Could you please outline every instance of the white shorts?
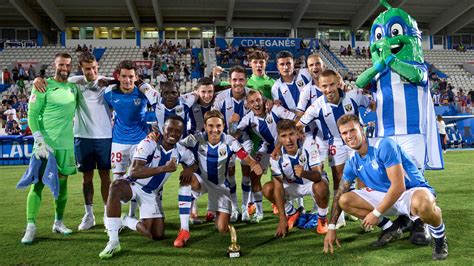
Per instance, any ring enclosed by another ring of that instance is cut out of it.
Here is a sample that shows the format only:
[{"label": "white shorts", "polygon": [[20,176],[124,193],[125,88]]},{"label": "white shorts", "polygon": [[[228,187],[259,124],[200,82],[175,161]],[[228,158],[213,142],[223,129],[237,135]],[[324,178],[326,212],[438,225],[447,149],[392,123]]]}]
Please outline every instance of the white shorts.
[{"label": "white shorts", "polygon": [[162,190],[149,193],[142,190],[142,186],[135,182],[130,182],[130,186],[132,190],[132,196],[131,200],[136,200],[139,206],[139,211],[140,219],[164,218],[164,214],[162,204]]},{"label": "white shorts", "polygon": [[424,166],[426,157],[426,146],[425,137],[421,134],[412,134],[408,135],[399,135],[387,137],[392,139],[399,144],[402,149],[408,154],[415,163],[418,169],[424,170]]},{"label": "white shorts", "polygon": [[[420,217],[418,216],[412,215],[410,211],[411,207],[411,199],[415,191],[420,190],[425,190],[430,193],[432,192],[428,188],[422,187],[417,187],[406,190],[402,194],[392,207],[383,214],[387,216],[398,215],[407,215],[413,222]],[[352,191],[371,205],[375,208],[380,205],[386,194],[385,192],[376,191],[366,187],[366,188],[355,190]]]},{"label": "white shorts", "polygon": [[322,164],[324,164],[328,156],[328,145],[327,141],[323,140],[322,138],[316,137],[316,142],[318,149],[320,157],[320,160]]},{"label": "white shorts", "polygon": [[331,167],[343,164],[347,161],[354,151],[346,145],[342,145],[339,144],[335,145],[328,145],[328,153],[329,163]]},{"label": "white shorts", "polygon": [[312,196],[314,195],[312,187],[314,183],[312,182],[308,182],[304,184],[290,183],[289,183],[285,181],[284,180],[283,185],[285,193],[285,199],[290,200],[306,196]]},{"label": "white shorts", "polygon": [[194,175],[198,180],[201,185],[201,192],[192,191],[194,197],[197,198],[204,194],[208,193],[208,211],[216,211],[230,214],[232,210],[231,200],[230,195],[229,189],[223,184],[221,185],[217,185],[201,177],[200,175],[195,173]]},{"label": "white shorts", "polygon": [[128,170],[127,169],[131,164],[131,160],[135,151],[137,145],[135,143],[134,145],[130,144],[121,144],[112,142],[111,153],[112,173],[124,173]]}]

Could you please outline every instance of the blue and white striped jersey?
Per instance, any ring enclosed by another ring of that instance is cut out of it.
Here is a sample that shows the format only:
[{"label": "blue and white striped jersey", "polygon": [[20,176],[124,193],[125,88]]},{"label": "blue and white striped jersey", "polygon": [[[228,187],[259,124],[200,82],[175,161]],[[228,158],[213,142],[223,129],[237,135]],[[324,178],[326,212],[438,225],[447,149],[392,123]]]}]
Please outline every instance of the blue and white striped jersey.
[{"label": "blue and white striped jersey", "polygon": [[345,114],[352,114],[359,115],[359,107],[361,106],[368,107],[370,102],[368,97],[362,94],[361,91],[353,90],[346,93],[339,89],[340,99],[339,104],[333,104],[328,102],[325,96],[318,98],[307,110],[300,120],[301,123],[306,126],[311,122],[316,119],[320,121],[323,139],[328,141],[329,144],[342,145],[343,143],[336,124],[338,119]]},{"label": "blue and white striped jersey", "polygon": [[[174,157],[177,163],[183,163],[188,166],[190,166],[195,163],[194,156],[192,152],[181,145],[177,144],[171,149],[167,151],[163,148],[161,144],[147,138],[143,140],[137,145],[136,150],[133,156],[133,160],[139,160],[146,161],[146,167],[156,167],[163,166]],[[167,172],[141,179],[131,179],[142,186],[142,190],[148,193],[162,189],[164,184],[173,173],[165,173]]]},{"label": "blue and white striped jersey", "polygon": [[372,86],[376,89],[376,97],[377,109],[376,107],[377,121],[376,125],[379,137],[384,137],[397,135],[414,134],[426,134],[427,120],[427,111],[429,92],[427,69],[425,65],[414,62],[407,62],[410,64],[415,65],[423,72],[424,76],[423,80],[418,84],[414,84],[406,80],[398,74],[388,68],[382,73],[377,75],[372,82]]},{"label": "blue and white striped jersey", "polygon": [[164,100],[158,92],[156,105],[154,107],[159,129],[162,133],[164,122],[166,117],[170,115],[177,115],[183,118],[185,122],[185,128],[183,133],[183,137],[187,136],[189,127],[188,125],[189,117],[193,104],[197,101],[197,97],[194,94],[190,93],[180,96],[177,103],[175,107],[169,109],[164,106]]},{"label": "blue and white striped jersey", "polygon": [[[224,133],[228,133],[230,126],[230,122],[232,114],[237,113],[240,117],[240,121],[250,110],[246,108],[247,102],[245,97],[240,100],[235,99],[232,95],[231,89],[227,89],[219,93],[216,97],[212,108],[220,111],[224,116],[225,122]],[[246,92],[250,89],[245,88]]]},{"label": "blue and white striped jersey", "polygon": [[311,81],[311,77],[307,78],[306,74],[310,74],[303,68],[296,76],[295,74],[294,80],[290,83],[284,82],[281,77],[275,82],[272,88],[272,96],[274,100],[279,100],[284,108],[291,111],[297,111],[297,105],[299,101],[300,95],[303,89],[303,87]]},{"label": "blue and white striped jersey", "polygon": [[287,110],[281,106],[273,106],[272,110],[267,114],[263,117],[259,117],[255,115],[253,111],[251,111],[246,115],[243,118],[240,122],[237,129],[241,131],[247,131],[252,130],[265,142],[261,144],[264,145],[263,149],[258,149],[262,152],[267,152],[269,153],[273,151],[277,142],[278,135],[276,126],[278,122],[282,119],[286,119],[295,120],[296,116],[294,113]]},{"label": "blue and white striped jersey", "polygon": [[294,166],[298,165],[302,165],[305,171],[309,171],[312,167],[317,166],[321,164],[318,150],[317,145],[311,145],[308,141],[300,147],[295,155],[291,155],[287,153],[284,147],[281,148],[282,154],[278,160],[274,160],[273,158],[270,158],[270,163],[272,172],[272,176],[278,177],[282,178],[284,182],[288,183],[305,184],[311,182],[310,180],[296,176],[294,170]]},{"label": "blue and white striped jersey", "polygon": [[203,179],[205,179],[217,185],[223,185],[227,175],[227,171],[231,160],[234,160],[233,155],[243,148],[238,141],[231,136],[224,133],[222,134],[220,142],[215,145],[211,145],[208,141],[207,133],[203,132],[199,132],[192,135],[190,135],[180,141],[180,144],[192,150],[193,153],[199,164],[199,173]]},{"label": "blue and white striped jersey", "polygon": [[296,110],[298,111],[305,112],[314,101],[318,98],[323,95],[322,91],[315,84],[313,80],[311,80],[311,82],[305,85],[300,95]]}]

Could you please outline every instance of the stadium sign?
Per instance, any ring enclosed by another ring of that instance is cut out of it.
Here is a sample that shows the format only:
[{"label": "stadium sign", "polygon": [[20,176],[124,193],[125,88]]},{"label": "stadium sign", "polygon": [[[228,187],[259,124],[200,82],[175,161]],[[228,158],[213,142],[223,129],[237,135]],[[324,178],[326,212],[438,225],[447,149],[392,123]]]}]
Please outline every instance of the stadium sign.
[{"label": "stadium sign", "polygon": [[216,43],[221,49],[225,49],[230,46],[237,46],[250,47],[254,46],[261,47],[265,47],[270,49],[275,48],[299,48],[302,40],[301,38],[216,38]]},{"label": "stadium sign", "polygon": [[20,136],[20,137],[11,138],[11,136],[2,136],[0,139],[0,165],[5,164],[21,164],[28,163],[28,159],[32,156],[33,144],[33,137],[28,137],[24,138]]}]

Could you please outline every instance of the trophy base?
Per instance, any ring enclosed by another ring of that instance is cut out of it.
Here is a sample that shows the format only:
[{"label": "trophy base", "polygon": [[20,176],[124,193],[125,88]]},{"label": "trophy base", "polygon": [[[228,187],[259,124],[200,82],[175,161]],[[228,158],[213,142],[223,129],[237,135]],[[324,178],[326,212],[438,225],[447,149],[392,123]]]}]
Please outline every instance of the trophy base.
[{"label": "trophy base", "polygon": [[239,251],[227,251],[227,256],[230,258],[237,258],[241,256],[241,252]]}]

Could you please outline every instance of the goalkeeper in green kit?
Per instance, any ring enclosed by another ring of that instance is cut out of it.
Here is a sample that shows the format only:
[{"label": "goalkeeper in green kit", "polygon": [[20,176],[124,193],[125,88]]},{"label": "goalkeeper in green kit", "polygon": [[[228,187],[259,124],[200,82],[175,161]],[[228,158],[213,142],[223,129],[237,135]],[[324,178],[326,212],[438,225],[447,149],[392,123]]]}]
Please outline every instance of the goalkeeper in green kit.
[{"label": "goalkeeper in green kit", "polygon": [[[40,170],[40,179],[46,167],[46,160],[49,156],[54,154],[57,164],[59,180],[59,193],[55,203],[55,220],[52,228],[53,232],[59,233],[65,235],[71,234],[72,230],[66,227],[63,222],[63,217],[67,200],[67,177],[76,173],[74,151],[73,122],[76,106],[77,86],[66,81],[71,71],[72,63],[72,59],[70,55],[66,53],[60,53],[55,56],[54,62],[55,72],[54,78],[47,79],[46,93],[42,93],[33,88],[29,103],[28,120],[34,139],[33,155],[38,159],[42,158],[42,164]],[[23,244],[31,244],[34,240],[36,232],[35,222],[41,205],[41,196],[44,185],[40,180],[31,186],[27,199],[27,226],[25,234],[21,241]]]},{"label": "goalkeeper in green kit", "polygon": [[265,72],[267,61],[268,63],[268,56],[264,51],[257,50],[248,55],[248,60],[252,69],[252,74],[247,81],[246,87],[256,90],[261,92],[263,96],[267,99],[272,100],[271,88],[275,82],[275,80],[267,76]]}]

